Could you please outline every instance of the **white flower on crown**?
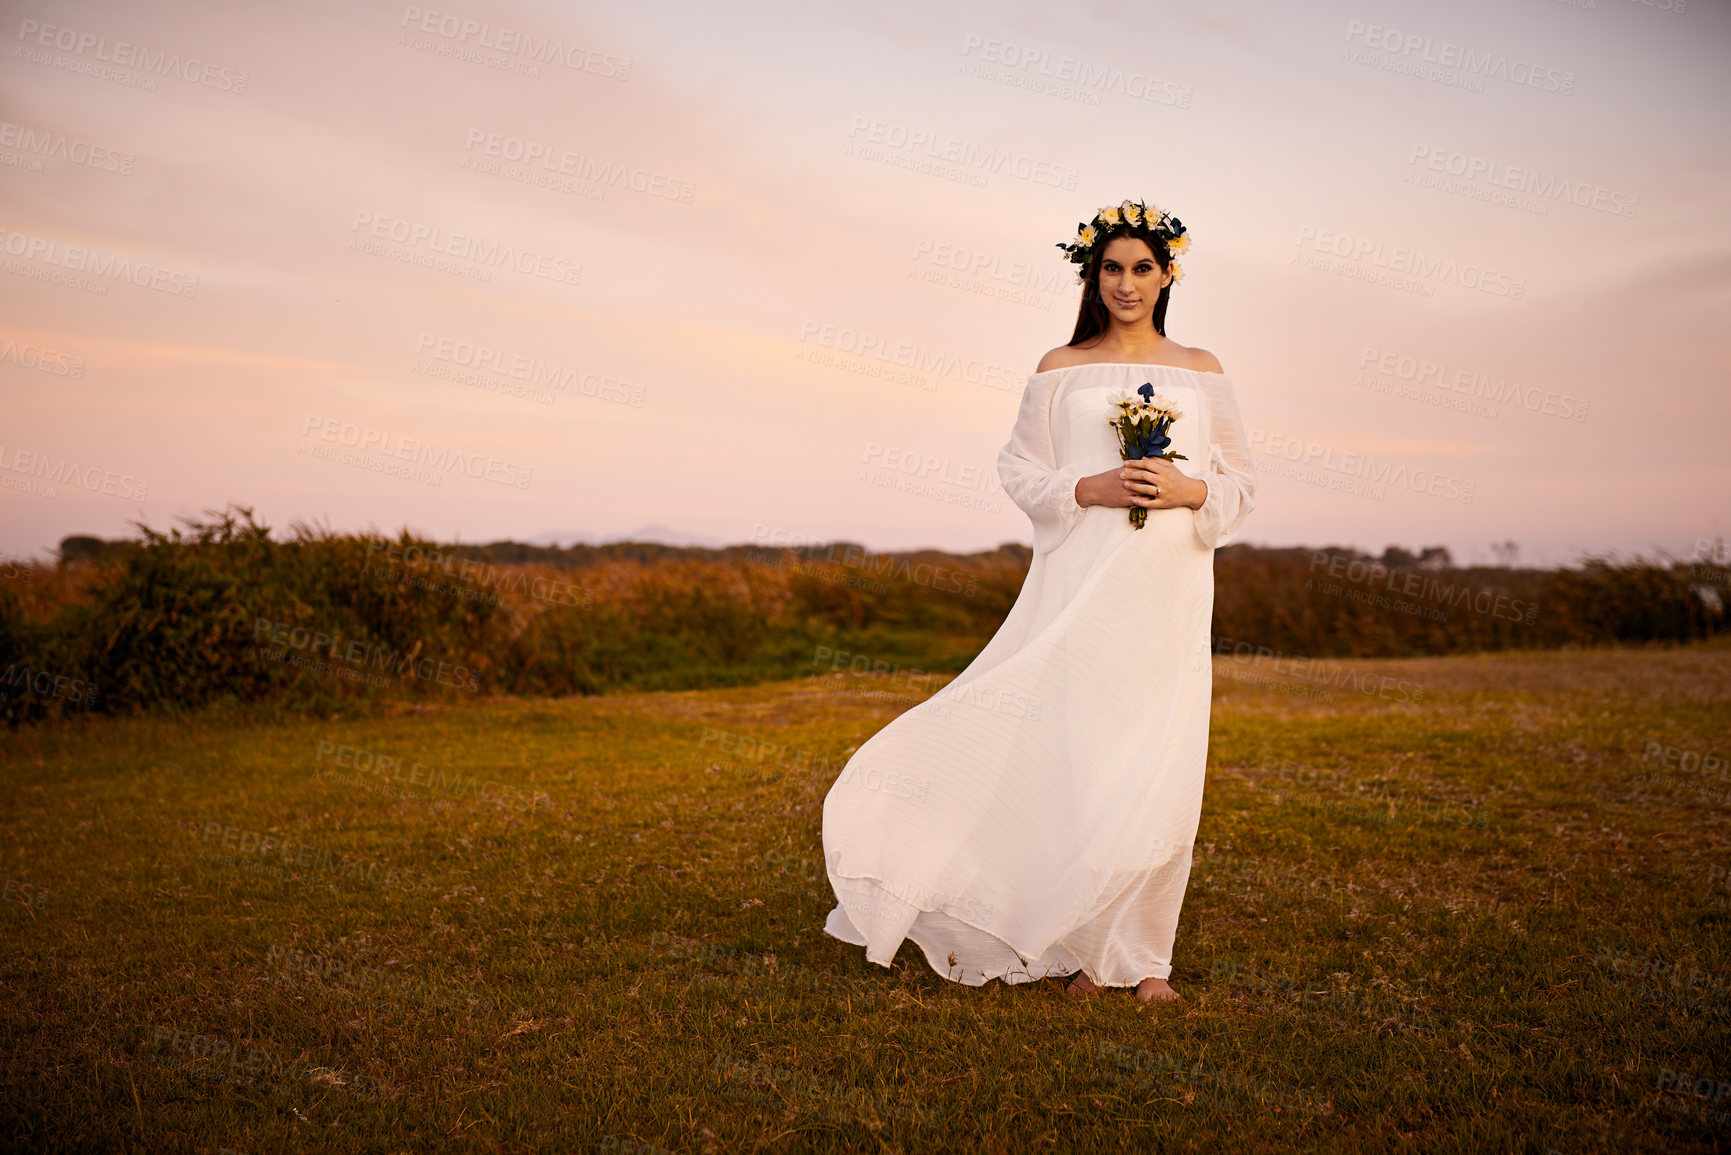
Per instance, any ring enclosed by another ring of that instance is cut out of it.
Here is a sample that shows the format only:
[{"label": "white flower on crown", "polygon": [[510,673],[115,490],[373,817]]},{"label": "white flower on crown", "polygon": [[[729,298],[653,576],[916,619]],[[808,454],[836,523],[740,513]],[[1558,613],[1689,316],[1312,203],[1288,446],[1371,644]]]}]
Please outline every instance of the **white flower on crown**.
[{"label": "white flower on crown", "polygon": [[1120,209],[1126,222],[1133,226],[1142,226],[1144,222],[1141,208],[1127,199],[1120,205]]},{"label": "white flower on crown", "polygon": [[1109,226],[1119,225],[1122,221],[1119,206],[1103,207],[1096,213],[1096,218]]}]

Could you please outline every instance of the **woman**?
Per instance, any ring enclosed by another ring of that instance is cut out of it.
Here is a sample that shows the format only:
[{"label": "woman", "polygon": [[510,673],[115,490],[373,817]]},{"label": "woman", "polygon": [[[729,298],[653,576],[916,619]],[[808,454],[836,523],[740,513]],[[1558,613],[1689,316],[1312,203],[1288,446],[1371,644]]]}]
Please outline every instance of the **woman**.
[{"label": "woman", "polygon": [[[1070,990],[1088,995],[1108,986],[1134,986],[1141,1000],[1178,998],[1169,985],[1172,947],[1202,801],[1211,689],[1212,556],[1251,510],[1256,480],[1231,383],[1211,353],[1178,345],[1163,332],[1171,284],[1182,274],[1172,255],[1189,247],[1183,224],[1154,207],[1128,201],[1102,211],[1063,248],[1079,268],[1084,293],[1071,343],[1047,352],[1028,381],[1014,428],[998,459],[1004,489],[1033,522],[1034,557],[1020,594],[1002,626],[974,661],[946,687],[894,720],[857,749],[826,798],[822,825],[826,864],[838,900],[824,930],[865,949],[867,959],[889,967],[904,937],[913,939],[939,974],[969,985],[1073,975]],[[1124,462],[1107,418],[1115,400],[1146,384],[1180,411],[1168,432],[1184,465],[1161,458]],[[1145,526],[1132,526],[1132,508],[1147,510]]]}]

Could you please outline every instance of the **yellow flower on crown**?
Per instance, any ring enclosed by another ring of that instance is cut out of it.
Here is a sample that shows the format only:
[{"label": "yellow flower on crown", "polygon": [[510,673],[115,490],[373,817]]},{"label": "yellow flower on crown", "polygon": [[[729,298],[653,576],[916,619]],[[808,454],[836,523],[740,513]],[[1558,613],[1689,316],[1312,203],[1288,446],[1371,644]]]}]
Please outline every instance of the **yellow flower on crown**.
[{"label": "yellow flower on crown", "polygon": [[1100,209],[1096,215],[1096,219],[1101,221],[1108,225],[1116,225],[1121,223],[1120,209],[1116,206],[1108,206]]},{"label": "yellow flower on crown", "polygon": [[1078,241],[1083,248],[1091,248],[1097,238],[1097,230],[1091,225],[1083,227],[1078,234]]},{"label": "yellow flower on crown", "polygon": [[1124,220],[1132,226],[1140,226],[1144,223],[1140,207],[1126,199],[1119,207]]}]

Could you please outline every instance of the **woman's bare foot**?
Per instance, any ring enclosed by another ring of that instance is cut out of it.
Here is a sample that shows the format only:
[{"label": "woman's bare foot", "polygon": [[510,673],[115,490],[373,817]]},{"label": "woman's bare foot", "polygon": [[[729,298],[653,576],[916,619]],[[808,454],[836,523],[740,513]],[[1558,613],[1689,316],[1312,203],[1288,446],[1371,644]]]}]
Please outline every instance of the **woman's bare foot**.
[{"label": "woman's bare foot", "polygon": [[1093,983],[1084,970],[1083,972],[1078,972],[1068,985],[1067,992],[1073,995],[1082,997],[1091,996],[1099,993],[1104,989]]},{"label": "woman's bare foot", "polygon": [[1180,998],[1179,994],[1172,989],[1166,980],[1150,977],[1143,979],[1136,989],[1136,993],[1139,1000],[1145,1003],[1156,1000],[1163,1001],[1172,1001]]}]

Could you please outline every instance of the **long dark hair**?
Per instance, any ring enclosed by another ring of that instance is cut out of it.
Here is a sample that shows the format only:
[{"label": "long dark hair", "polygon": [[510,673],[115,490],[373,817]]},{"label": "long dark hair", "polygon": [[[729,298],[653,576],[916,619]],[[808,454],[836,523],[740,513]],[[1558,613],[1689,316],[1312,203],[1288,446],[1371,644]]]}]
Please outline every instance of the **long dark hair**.
[{"label": "long dark hair", "polygon": [[[1105,230],[1097,239],[1085,268],[1085,277],[1076,326],[1069,345],[1075,346],[1104,334],[1108,330],[1110,314],[1101,297],[1099,287],[1100,270],[1106,247],[1111,240],[1126,236],[1145,241],[1163,272],[1170,268],[1171,256],[1164,243],[1146,228],[1122,223]],[[1165,336],[1165,321],[1171,287],[1169,283],[1161,289],[1152,314],[1153,327],[1160,335]]]}]

